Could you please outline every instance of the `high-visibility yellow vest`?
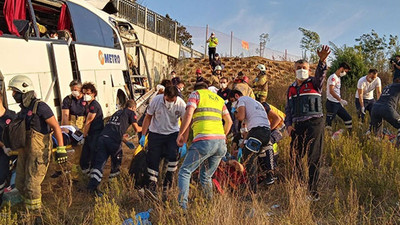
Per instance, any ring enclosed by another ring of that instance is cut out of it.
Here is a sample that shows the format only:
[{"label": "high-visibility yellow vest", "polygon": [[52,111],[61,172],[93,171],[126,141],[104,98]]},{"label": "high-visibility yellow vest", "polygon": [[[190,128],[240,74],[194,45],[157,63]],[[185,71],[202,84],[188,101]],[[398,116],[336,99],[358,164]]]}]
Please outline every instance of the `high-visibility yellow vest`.
[{"label": "high-visibility yellow vest", "polygon": [[224,100],[216,94],[206,89],[198,90],[200,99],[199,103],[195,111],[193,117],[193,121],[192,128],[195,138],[199,134],[218,134],[225,135],[224,130],[222,122],[222,111],[224,104]]},{"label": "high-visibility yellow vest", "polygon": [[218,38],[214,37],[215,38],[210,38],[209,45],[209,47],[214,48],[217,46],[218,42]]}]

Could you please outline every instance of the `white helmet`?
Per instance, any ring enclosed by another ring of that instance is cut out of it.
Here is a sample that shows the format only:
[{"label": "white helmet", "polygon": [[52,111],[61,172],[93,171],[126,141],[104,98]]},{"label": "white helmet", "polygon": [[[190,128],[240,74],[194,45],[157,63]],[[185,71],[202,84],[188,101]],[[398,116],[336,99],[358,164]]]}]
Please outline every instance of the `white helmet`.
[{"label": "white helmet", "polygon": [[266,69],[265,65],[261,64],[258,64],[257,67],[260,71],[266,71]]},{"label": "white helmet", "polygon": [[9,86],[8,84],[9,89],[15,89],[22,93],[26,93],[32,91],[34,91],[34,88],[32,80],[27,76],[23,75],[16,75],[18,76],[14,76],[9,82]]},{"label": "white helmet", "polygon": [[222,67],[219,65],[217,65],[214,70],[216,71],[220,70],[218,71],[222,71]]}]

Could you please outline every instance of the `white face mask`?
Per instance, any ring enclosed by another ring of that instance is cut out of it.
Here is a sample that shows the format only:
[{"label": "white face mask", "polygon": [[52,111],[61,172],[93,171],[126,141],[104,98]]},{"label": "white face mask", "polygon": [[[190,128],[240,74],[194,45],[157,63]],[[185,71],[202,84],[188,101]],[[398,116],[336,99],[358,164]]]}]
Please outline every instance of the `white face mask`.
[{"label": "white face mask", "polygon": [[347,73],[344,71],[340,73],[340,77],[342,77],[346,75]]},{"label": "white face mask", "polygon": [[92,100],[92,96],[91,96],[87,94],[85,94],[83,98],[84,101],[88,102]]},{"label": "white face mask", "polygon": [[72,91],[71,94],[73,97],[78,97],[80,94],[80,92],[78,91]]},{"label": "white face mask", "polygon": [[181,91],[181,92],[185,89],[183,87],[178,89]]},{"label": "white face mask", "polygon": [[236,108],[237,104],[237,100],[231,103],[233,104],[231,106],[234,108]]},{"label": "white face mask", "polygon": [[165,104],[168,110],[169,108],[169,110],[172,109],[173,105],[174,107],[174,102],[170,102],[165,100]]},{"label": "white face mask", "polygon": [[309,74],[307,73],[310,71],[303,69],[299,69],[297,70],[296,71],[296,79],[297,79],[301,81],[303,81],[309,78]]},{"label": "white face mask", "polygon": [[240,132],[243,133],[249,132],[247,131],[249,130],[245,127],[246,128],[240,128]]},{"label": "white face mask", "polygon": [[224,89],[227,88],[227,83],[221,83],[220,86],[220,88]]}]

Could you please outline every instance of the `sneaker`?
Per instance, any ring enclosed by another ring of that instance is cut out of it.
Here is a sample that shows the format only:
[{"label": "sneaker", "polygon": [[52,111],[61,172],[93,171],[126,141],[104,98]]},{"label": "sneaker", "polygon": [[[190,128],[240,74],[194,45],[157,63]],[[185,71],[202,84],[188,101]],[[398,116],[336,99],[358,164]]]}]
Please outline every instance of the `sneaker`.
[{"label": "sneaker", "polygon": [[272,185],[275,181],[275,180],[272,174],[267,174],[267,176],[265,180],[265,183],[268,185]]}]

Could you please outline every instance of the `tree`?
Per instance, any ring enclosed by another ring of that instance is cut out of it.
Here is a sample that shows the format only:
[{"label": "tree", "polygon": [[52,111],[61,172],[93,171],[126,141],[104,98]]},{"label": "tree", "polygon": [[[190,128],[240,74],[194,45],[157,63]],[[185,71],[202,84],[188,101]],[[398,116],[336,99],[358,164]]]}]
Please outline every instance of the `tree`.
[{"label": "tree", "polygon": [[259,37],[260,43],[260,48],[256,48],[256,53],[259,53],[260,55],[260,57],[264,57],[264,54],[266,43],[270,41],[269,36],[269,34],[267,33],[262,33],[262,35],[261,33]]},{"label": "tree", "polygon": [[363,54],[361,54],[358,50],[353,47],[348,47],[345,45],[341,47],[336,46],[334,43],[330,42],[331,50],[333,54],[334,58],[331,62],[331,66],[327,74],[333,74],[339,67],[339,63],[345,62],[350,65],[351,69],[347,75],[343,79],[343,84],[348,87],[354,87],[356,84],[359,78],[367,74],[369,68],[367,66],[364,62]]},{"label": "tree", "polygon": [[[178,22],[175,19],[175,21],[177,24],[177,43],[186,47],[191,48],[193,45],[192,39],[192,35],[187,31],[186,27],[182,25]],[[167,14],[166,14],[165,18],[171,19],[169,15]]]},{"label": "tree", "polygon": [[390,59],[394,59],[394,56],[400,54],[400,47],[398,37],[397,35],[391,35],[389,36],[388,49],[388,57],[389,55]]},{"label": "tree", "polygon": [[320,36],[316,32],[309,30],[308,30],[304,28],[300,27],[297,29],[302,32],[303,36],[300,42],[300,48],[304,50],[304,58],[308,59],[307,58],[307,51],[310,52],[310,58],[309,58],[311,62],[315,63],[318,61],[318,57],[316,53],[317,50],[320,44]]},{"label": "tree", "polygon": [[358,43],[355,47],[363,56],[365,62],[369,67],[379,69],[377,70],[381,71],[385,70],[385,62],[387,61],[385,52],[388,46],[386,42],[386,36],[384,35],[381,37],[372,29],[371,33],[361,35],[360,37],[355,39]]}]

